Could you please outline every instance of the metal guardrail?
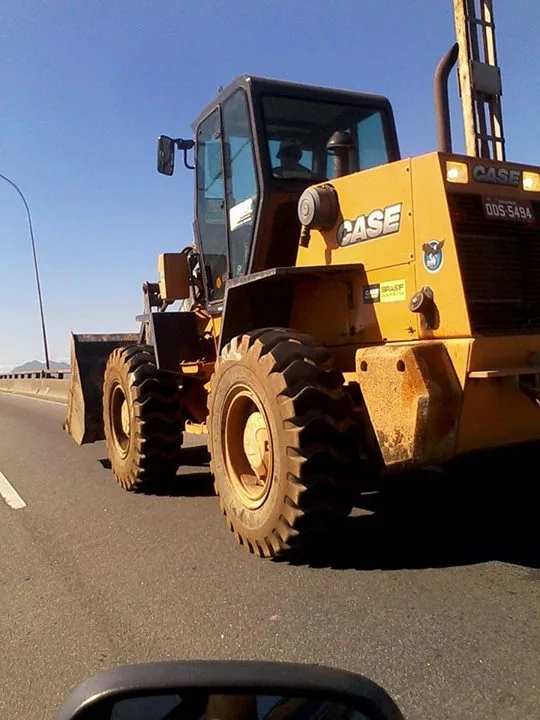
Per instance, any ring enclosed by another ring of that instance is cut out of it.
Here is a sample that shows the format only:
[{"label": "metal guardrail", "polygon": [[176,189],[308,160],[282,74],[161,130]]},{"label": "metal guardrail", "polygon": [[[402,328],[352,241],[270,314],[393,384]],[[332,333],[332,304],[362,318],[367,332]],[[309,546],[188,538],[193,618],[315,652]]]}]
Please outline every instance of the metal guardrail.
[{"label": "metal guardrail", "polygon": [[0,380],[19,379],[66,379],[70,377],[71,373],[71,369],[63,369],[61,370],[50,370],[32,371],[9,373],[0,373]]}]

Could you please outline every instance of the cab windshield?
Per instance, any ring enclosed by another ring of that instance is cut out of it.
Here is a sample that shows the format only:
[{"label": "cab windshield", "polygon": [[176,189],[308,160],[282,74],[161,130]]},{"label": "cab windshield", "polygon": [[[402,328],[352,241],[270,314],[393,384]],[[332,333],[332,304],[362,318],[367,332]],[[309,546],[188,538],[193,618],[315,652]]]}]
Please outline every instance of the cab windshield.
[{"label": "cab windshield", "polygon": [[327,150],[327,142],[336,131],[347,131],[353,139],[354,147],[351,153],[350,166],[352,172],[367,169],[389,162],[389,151],[386,139],[383,115],[380,109],[369,108],[364,105],[336,104],[325,101],[273,95],[262,96],[262,106],[267,144],[274,178],[286,179],[309,179],[316,182],[334,178],[333,157]]}]

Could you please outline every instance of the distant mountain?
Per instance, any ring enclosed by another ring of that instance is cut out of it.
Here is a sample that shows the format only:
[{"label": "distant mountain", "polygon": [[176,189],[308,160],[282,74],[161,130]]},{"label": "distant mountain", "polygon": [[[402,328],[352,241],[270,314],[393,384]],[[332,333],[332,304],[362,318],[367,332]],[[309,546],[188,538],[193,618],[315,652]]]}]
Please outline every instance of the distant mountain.
[{"label": "distant mountain", "polygon": [[[46,368],[45,363],[35,360],[23,364],[14,368],[11,372],[33,372],[47,369]],[[60,362],[50,361],[50,370],[66,370],[70,368],[70,366],[64,362]]]}]

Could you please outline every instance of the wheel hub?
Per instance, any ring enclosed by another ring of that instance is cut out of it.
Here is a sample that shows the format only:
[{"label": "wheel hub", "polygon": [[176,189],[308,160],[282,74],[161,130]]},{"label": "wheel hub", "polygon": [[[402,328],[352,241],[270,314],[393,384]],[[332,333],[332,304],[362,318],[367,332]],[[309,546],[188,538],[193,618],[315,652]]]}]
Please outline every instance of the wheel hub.
[{"label": "wheel hub", "polygon": [[129,405],[122,387],[118,384],[113,388],[110,398],[110,410],[113,440],[121,457],[126,457],[129,448],[131,429],[131,422]]},{"label": "wheel hub", "polygon": [[121,408],[121,426],[123,431],[125,435],[129,436],[130,432],[131,422],[130,424],[129,409],[128,405],[124,397]]},{"label": "wheel hub", "polygon": [[226,413],[223,439],[228,478],[236,487],[237,492],[245,506],[251,509],[256,509],[264,503],[270,491],[273,471],[273,454],[271,436],[262,403],[251,389],[242,385],[232,389]]},{"label": "wheel hub", "polygon": [[258,410],[250,414],[246,423],[243,437],[244,451],[251,466],[258,478],[265,479],[268,473],[268,465],[269,443],[268,432],[263,415]]}]

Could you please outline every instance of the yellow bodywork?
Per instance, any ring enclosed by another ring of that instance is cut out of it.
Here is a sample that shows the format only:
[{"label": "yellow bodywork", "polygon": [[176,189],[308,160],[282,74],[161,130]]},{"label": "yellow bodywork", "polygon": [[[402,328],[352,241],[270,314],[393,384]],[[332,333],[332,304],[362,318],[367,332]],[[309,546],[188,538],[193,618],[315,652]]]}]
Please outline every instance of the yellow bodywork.
[{"label": "yellow bodywork", "polygon": [[[473,333],[454,233],[448,197],[449,192],[540,202],[540,192],[525,192],[521,184],[517,187],[476,182],[472,168],[481,163],[487,168],[500,168],[502,164],[469,157],[433,153],[335,179],[331,182],[338,194],[340,214],[336,226],[324,231],[311,230],[308,246],[299,248],[297,266],[358,265],[358,271],[326,283],[324,293],[316,285],[302,287],[294,306],[290,325],[312,333],[333,348],[348,383],[359,383],[366,413],[373,427],[385,466],[395,468],[441,461],[469,451],[540,439],[540,409],[520,388],[520,378],[540,382],[540,335]],[[427,324],[422,313],[413,311],[408,303],[422,288],[430,288],[436,310],[436,321]],[[447,161],[456,161],[469,177],[462,184],[447,181]],[[504,167],[524,173],[538,173],[538,169],[505,163]],[[383,228],[390,233],[372,238]]]}]

